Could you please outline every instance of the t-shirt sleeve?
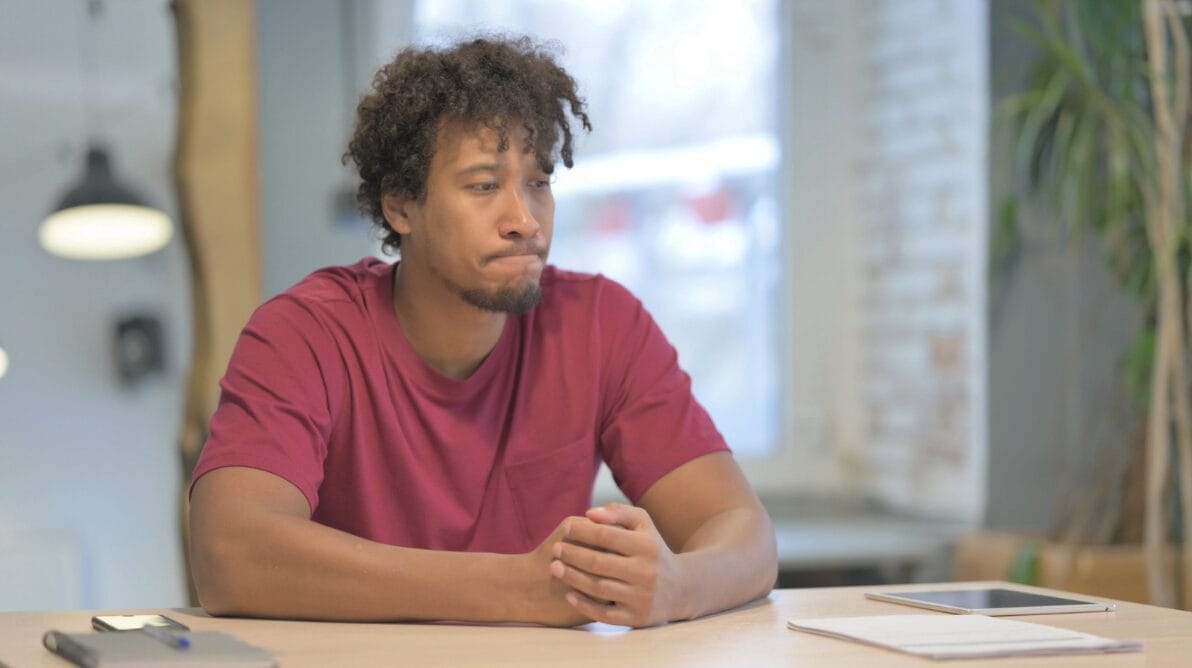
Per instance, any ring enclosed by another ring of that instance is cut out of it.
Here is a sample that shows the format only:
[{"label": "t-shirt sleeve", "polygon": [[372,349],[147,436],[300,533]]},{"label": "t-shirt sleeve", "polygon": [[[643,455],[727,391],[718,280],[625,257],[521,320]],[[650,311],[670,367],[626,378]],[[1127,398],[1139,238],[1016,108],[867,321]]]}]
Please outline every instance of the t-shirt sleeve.
[{"label": "t-shirt sleeve", "polygon": [[191,485],[213,469],[230,466],[252,467],[278,475],[296,486],[306,496],[313,514],[316,507],[333,419],[343,389],[342,366],[337,367],[338,354],[333,340],[309,305],[283,295],[264,304],[253,315],[239,337],[221,386],[220,402],[210,424],[210,431],[194,472]]},{"label": "t-shirt sleeve", "polygon": [[602,454],[621,490],[634,504],[659,479],[681,465],[703,455],[730,449],[706,411],[692,394],[690,377],[679,366],[677,352],[639,300],[618,284],[608,281],[605,286],[601,309],[602,330],[606,332],[603,344],[606,356],[602,390],[605,401],[600,431]]}]

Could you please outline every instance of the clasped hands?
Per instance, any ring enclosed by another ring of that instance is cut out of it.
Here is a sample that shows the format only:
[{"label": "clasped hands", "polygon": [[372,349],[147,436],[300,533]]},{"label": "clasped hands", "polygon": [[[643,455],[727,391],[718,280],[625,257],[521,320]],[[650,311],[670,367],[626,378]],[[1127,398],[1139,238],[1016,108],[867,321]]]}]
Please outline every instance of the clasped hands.
[{"label": "clasped hands", "polygon": [[539,549],[550,550],[549,572],[556,582],[564,584],[563,597],[574,610],[592,621],[635,627],[653,626],[685,617],[684,580],[679,559],[669,548],[645,510],[617,503],[611,503],[587,510],[584,517],[567,518]]}]

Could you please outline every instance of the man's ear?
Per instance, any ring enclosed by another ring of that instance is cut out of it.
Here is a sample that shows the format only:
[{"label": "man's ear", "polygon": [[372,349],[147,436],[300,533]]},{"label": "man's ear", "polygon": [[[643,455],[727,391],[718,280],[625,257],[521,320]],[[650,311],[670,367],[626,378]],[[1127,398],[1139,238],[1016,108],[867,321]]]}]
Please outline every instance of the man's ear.
[{"label": "man's ear", "polygon": [[415,202],[406,196],[394,193],[382,194],[382,208],[383,214],[390,227],[399,234],[405,235],[411,233],[411,224],[410,217],[411,209]]}]

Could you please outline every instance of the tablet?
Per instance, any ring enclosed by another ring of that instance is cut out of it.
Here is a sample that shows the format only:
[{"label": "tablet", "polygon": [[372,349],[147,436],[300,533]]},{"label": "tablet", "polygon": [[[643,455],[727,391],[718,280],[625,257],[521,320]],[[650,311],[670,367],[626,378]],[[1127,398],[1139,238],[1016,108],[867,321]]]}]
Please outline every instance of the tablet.
[{"label": "tablet", "polygon": [[957,614],[978,614],[994,616],[1111,611],[1115,609],[1114,604],[1073,597],[1060,597],[1004,588],[965,588],[928,591],[909,591],[869,592],[864,595],[869,599],[908,605]]}]

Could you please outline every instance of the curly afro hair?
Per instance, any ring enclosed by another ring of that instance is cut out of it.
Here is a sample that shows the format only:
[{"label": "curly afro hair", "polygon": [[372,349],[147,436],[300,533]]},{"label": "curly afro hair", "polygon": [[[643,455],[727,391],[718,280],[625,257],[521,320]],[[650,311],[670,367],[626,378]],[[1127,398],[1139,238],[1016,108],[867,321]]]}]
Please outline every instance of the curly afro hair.
[{"label": "curly afro hair", "polygon": [[556,63],[552,54],[528,38],[491,37],[474,39],[445,49],[408,47],[374,76],[371,92],[362,98],[357,108],[355,129],[342,162],[353,161],[361,179],[356,198],[359,208],[379,226],[385,252],[398,251],[402,240],[383,217],[382,195],[397,194],[421,200],[425,197],[428,174],[440,122],[461,121],[489,127],[498,134],[500,151],[508,149],[508,133],[504,123],[521,122],[528,134],[526,153],[533,152],[547,173],[551,173],[557,156],[569,168],[573,165],[571,128],[566,111],[590,132],[591,126],[574,80]]}]

